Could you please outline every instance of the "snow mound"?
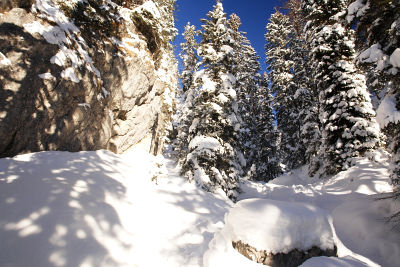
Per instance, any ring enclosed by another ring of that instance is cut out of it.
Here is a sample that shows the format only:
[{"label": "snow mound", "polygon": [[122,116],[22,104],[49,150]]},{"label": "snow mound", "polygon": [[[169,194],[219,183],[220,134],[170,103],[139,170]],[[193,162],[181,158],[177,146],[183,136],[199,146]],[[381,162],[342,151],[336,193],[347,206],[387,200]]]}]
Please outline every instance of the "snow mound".
[{"label": "snow mound", "polygon": [[247,199],[239,202],[233,207],[225,217],[225,228],[215,235],[213,240],[209,246],[209,250],[205,253],[203,262],[206,267],[226,265],[231,266],[259,266],[250,261],[233,249],[232,242],[241,241],[259,250],[264,250],[274,254],[282,252],[287,253],[296,248],[305,251],[314,246],[320,247],[325,250],[334,248],[334,242],[331,224],[331,220],[325,211],[309,204],[299,203],[292,203],[267,199]]},{"label": "snow mound", "polygon": [[313,246],[319,247],[325,250],[334,248],[333,236],[330,224],[330,220],[324,211],[312,205],[301,203],[293,203],[264,199],[249,199],[238,202],[232,210],[226,215],[226,225],[231,229],[232,237],[232,241],[241,241],[258,249],[276,254],[281,252],[286,253],[296,248],[305,251],[309,249]]},{"label": "snow mound", "polygon": [[400,203],[395,202],[390,199],[382,200],[364,197],[354,201],[344,203],[333,210],[332,215],[336,231],[341,238],[342,242],[353,249],[353,251],[362,255],[366,255],[385,266],[398,266],[398,255],[400,255],[400,230],[393,228],[393,224],[385,223],[385,218],[389,217],[400,209]]},{"label": "snow mound", "polygon": [[320,266],[329,267],[364,267],[369,266],[364,263],[357,260],[349,256],[349,257],[340,258],[330,257],[315,257],[308,260],[298,267],[322,267]]}]

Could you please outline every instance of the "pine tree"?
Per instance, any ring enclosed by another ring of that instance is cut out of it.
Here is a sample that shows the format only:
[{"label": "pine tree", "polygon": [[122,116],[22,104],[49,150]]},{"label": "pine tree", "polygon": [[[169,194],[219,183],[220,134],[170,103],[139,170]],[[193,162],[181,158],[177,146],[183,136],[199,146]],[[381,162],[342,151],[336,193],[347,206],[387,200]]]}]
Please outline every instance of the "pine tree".
[{"label": "pine tree", "polygon": [[186,158],[188,151],[188,132],[193,118],[191,118],[191,111],[193,104],[194,96],[196,95],[195,88],[194,76],[197,70],[199,60],[197,54],[198,45],[196,40],[197,32],[194,26],[187,23],[183,34],[185,42],[181,44],[181,49],[180,56],[182,60],[183,69],[180,75],[182,85],[182,89],[179,98],[179,103],[176,116],[177,116],[177,144],[175,145],[175,149],[178,153],[178,158],[181,163]]},{"label": "pine tree", "polygon": [[242,119],[242,125],[240,133],[240,145],[246,159],[246,171],[247,173],[253,164],[254,158],[254,153],[259,136],[257,134],[255,120],[255,107],[257,104],[257,94],[260,84],[260,74],[258,73],[260,69],[259,57],[246,36],[246,33],[239,31],[241,23],[240,19],[236,14],[232,14],[228,21],[228,25],[231,32],[232,39],[234,40],[233,51],[233,62],[232,73],[237,79],[237,95],[239,111]]},{"label": "pine tree", "polygon": [[[377,107],[381,104],[381,106],[378,110],[378,117],[386,118],[384,117],[394,118],[393,114],[385,114],[383,107],[385,105],[391,105],[396,112],[400,112],[400,5],[400,1],[357,0],[350,4],[348,11],[347,20],[356,24],[357,44],[361,53],[358,59],[359,65],[364,69],[367,74],[367,84],[374,95],[376,100],[375,102]],[[387,137],[387,148],[392,155],[391,160],[392,171],[391,178],[394,188],[393,196],[400,199],[400,121],[393,119],[381,119],[379,122],[383,132]],[[400,223],[400,212],[393,217]]]},{"label": "pine tree", "polygon": [[198,61],[197,53],[198,45],[196,40],[197,32],[194,25],[190,25],[190,22],[188,22],[184,29],[185,29],[183,34],[185,41],[184,43],[181,43],[181,51],[179,55],[182,60],[183,69],[180,75],[182,86],[183,93],[187,92],[193,83],[193,79],[194,75],[197,70],[197,65]]},{"label": "pine tree", "polygon": [[343,25],[343,18],[345,14],[347,1],[341,0],[326,1],[322,0],[304,0],[303,7],[311,22],[308,26],[307,32],[311,39],[311,43],[314,74],[314,78],[317,82],[317,87],[319,91],[321,131],[322,137],[321,157],[323,161],[323,169],[324,175],[332,175],[346,169],[352,165],[352,158],[364,155],[368,151],[376,148],[379,143],[379,131],[375,119],[375,115],[367,89],[364,76],[358,73],[354,63],[355,56],[353,31]]},{"label": "pine tree", "polygon": [[301,141],[301,121],[299,120],[300,106],[295,96],[298,89],[298,85],[294,80],[295,55],[293,46],[296,35],[295,30],[288,16],[277,11],[271,15],[269,23],[267,25],[267,32],[265,36],[267,42],[266,49],[267,62],[270,72],[271,92],[275,95],[274,104],[274,109],[276,112],[277,125],[281,135],[280,152],[287,170],[295,169],[305,164],[305,157],[304,159],[305,148]]},{"label": "pine tree", "polygon": [[253,135],[254,137],[253,141],[254,147],[254,156],[252,168],[253,173],[252,178],[259,181],[269,181],[281,175],[283,171],[279,153],[279,147],[280,135],[275,125],[275,117],[273,111],[273,97],[270,92],[268,85],[269,80],[267,74],[264,73],[262,84],[258,88],[254,97],[253,115],[255,127]]},{"label": "pine tree", "polygon": [[297,116],[294,120],[299,122],[300,128],[300,138],[299,143],[301,143],[298,149],[300,158],[304,152],[304,161],[298,160],[299,164],[304,162],[308,164],[308,172],[311,177],[319,170],[320,166],[319,151],[321,143],[320,141],[321,137],[319,118],[319,106],[318,95],[315,84],[311,75],[312,71],[310,64],[310,50],[304,30],[306,24],[306,20],[302,9],[300,0],[289,0],[285,6],[292,30],[291,37],[288,44],[291,52],[290,56],[293,62],[293,77],[291,86],[295,92],[293,97],[297,108]]},{"label": "pine tree", "polygon": [[226,15],[223,10],[223,5],[219,1],[207,15],[208,19],[202,19],[203,25],[202,39],[198,52],[202,59],[201,64],[203,68],[195,76],[196,81],[200,86],[198,95],[194,100],[192,111],[192,123],[189,128],[188,141],[188,154],[182,166],[182,171],[190,180],[194,180],[204,188],[211,191],[221,188],[231,199],[235,199],[238,191],[238,181],[243,174],[242,167],[246,164],[240,149],[238,137],[241,125],[241,119],[238,113],[238,108],[236,88],[236,79],[231,72],[233,64],[233,49],[235,45],[228,29]]}]

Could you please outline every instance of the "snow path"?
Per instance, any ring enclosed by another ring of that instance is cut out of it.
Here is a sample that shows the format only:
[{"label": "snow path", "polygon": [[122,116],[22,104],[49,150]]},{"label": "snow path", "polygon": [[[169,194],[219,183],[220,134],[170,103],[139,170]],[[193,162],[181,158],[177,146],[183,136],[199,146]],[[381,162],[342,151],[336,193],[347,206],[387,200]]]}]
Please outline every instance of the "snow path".
[{"label": "snow path", "polygon": [[158,178],[158,185],[150,180],[155,168],[155,158],[145,153],[135,152],[124,155],[117,155],[107,151],[101,151],[72,153],[64,152],[44,152],[22,155],[12,158],[0,159],[0,266],[172,266],[201,266],[202,257],[214,232],[223,227],[223,216],[232,204],[226,198],[208,193],[187,182],[181,177],[171,161],[166,160],[170,177]]}]

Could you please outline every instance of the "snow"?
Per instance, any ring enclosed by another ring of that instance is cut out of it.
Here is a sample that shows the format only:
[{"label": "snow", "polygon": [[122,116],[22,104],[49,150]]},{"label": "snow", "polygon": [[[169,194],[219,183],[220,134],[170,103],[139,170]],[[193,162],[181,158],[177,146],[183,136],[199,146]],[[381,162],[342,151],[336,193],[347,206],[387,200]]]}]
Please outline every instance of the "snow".
[{"label": "snow", "polygon": [[207,136],[196,136],[189,144],[189,149],[193,149],[202,150],[206,149],[209,150],[214,151],[218,150],[223,149],[223,148],[218,140],[215,138]]},{"label": "snow", "polygon": [[70,67],[69,67],[65,69],[60,73],[61,77],[67,80],[71,81],[75,83],[79,83],[80,81],[80,79],[76,76],[74,68]]},{"label": "snow", "polygon": [[156,5],[153,1],[146,1],[146,2],[133,10],[133,12],[141,14],[150,14],[150,16],[156,20],[157,20],[161,19],[161,15]]},{"label": "snow", "polygon": [[397,48],[392,54],[390,57],[390,63],[394,66],[392,67],[399,68],[400,68],[400,48]]},{"label": "snow", "polygon": [[[78,69],[78,68],[83,66],[89,71],[95,74],[100,81],[98,82],[102,83],[99,70],[94,66],[92,58],[89,55],[87,51],[87,44],[81,36],[79,29],[64,14],[60,9],[57,3],[51,0],[35,0],[31,10],[44,21],[50,21],[58,26],[47,25],[49,24],[44,25],[37,21],[23,25],[24,29],[31,34],[40,34],[48,43],[58,45],[60,50],[50,60],[51,64],[56,64],[62,67],[66,67],[61,73],[61,77],[79,84],[80,80],[70,68]],[[78,0],[72,2],[70,1],[66,4],[72,4],[77,2]],[[74,50],[70,49],[67,47],[74,47]],[[67,66],[70,62],[72,66]]]},{"label": "snow", "polygon": [[7,66],[11,65],[11,61],[2,53],[0,51],[0,59],[1,59],[0,61],[0,65]]},{"label": "snow", "polygon": [[381,49],[381,45],[379,44],[374,44],[369,48],[364,51],[359,55],[359,59],[363,62],[370,63],[375,62],[379,62],[377,61],[381,60],[384,55],[383,51]]},{"label": "snow", "polygon": [[369,8],[369,3],[365,4],[364,5],[363,0],[356,0],[356,1],[352,3],[349,5],[346,18],[349,24],[352,20],[353,22],[354,17],[360,17],[364,15],[365,13]]},{"label": "snow", "polygon": [[396,105],[396,96],[394,95],[387,95],[382,101],[378,108],[377,113],[376,119],[381,129],[385,128],[389,123],[398,123],[400,120],[400,111],[397,110]]},{"label": "snow", "polygon": [[336,258],[334,257],[315,257],[308,260],[298,267],[322,267],[320,266],[329,267],[365,267],[369,265],[366,265],[366,264],[351,257]]},{"label": "snow", "polygon": [[[0,159],[0,262],[1,266],[169,266],[225,266],[236,267],[262,266],[249,260],[234,250],[231,244],[232,239],[241,238],[260,243],[259,247],[274,246],[278,250],[289,249],[290,245],[281,246],[286,242],[297,240],[298,244],[293,246],[308,246],[312,243],[320,243],[329,247],[334,242],[338,249],[338,258],[317,257],[309,260],[301,266],[378,266],[397,267],[400,250],[400,232],[384,219],[400,209],[399,204],[389,199],[377,200],[391,192],[388,167],[388,155],[380,151],[369,154],[367,158],[355,159],[354,166],[327,180],[307,177],[307,168],[295,170],[267,183],[244,181],[241,185],[243,192],[234,208],[231,201],[222,193],[208,193],[179,175],[180,171],[172,159],[153,156],[139,148],[134,148],[121,156],[105,150],[73,153],[56,151],[33,153]],[[218,140],[202,138],[193,141],[192,146],[208,149],[218,149]],[[257,233],[269,231],[271,240],[267,240]],[[321,238],[326,231],[331,231],[333,238]],[[285,228],[283,224],[273,225],[274,219],[291,226]],[[285,234],[295,239],[282,239]],[[245,223],[252,224],[255,228],[246,227]],[[284,241],[282,245],[276,244],[278,240]],[[280,227],[278,231],[273,231],[273,227]],[[291,228],[296,228],[303,231],[297,232]]]},{"label": "snow", "polygon": [[43,73],[38,75],[39,77],[40,78],[46,80],[55,80],[56,78],[49,72],[45,73]]},{"label": "snow", "polygon": [[334,248],[333,235],[327,214],[322,210],[310,204],[296,203],[266,199],[258,199],[254,198],[240,201],[230,210],[225,219],[227,228],[230,229],[232,241],[241,241],[254,247],[258,250],[263,250],[274,254],[282,252],[287,253],[294,249],[308,250],[313,246],[317,246],[325,250]]},{"label": "snow", "polygon": [[223,226],[223,215],[230,209],[231,203],[225,196],[205,192],[178,175],[179,171],[171,160],[164,160],[169,173],[167,178],[159,177],[156,183],[151,181],[162,160],[136,148],[122,155],[102,150],[90,152],[44,152],[21,155],[13,158],[0,159],[0,240],[0,266],[171,266],[201,266],[202,257],[213,234]]}]

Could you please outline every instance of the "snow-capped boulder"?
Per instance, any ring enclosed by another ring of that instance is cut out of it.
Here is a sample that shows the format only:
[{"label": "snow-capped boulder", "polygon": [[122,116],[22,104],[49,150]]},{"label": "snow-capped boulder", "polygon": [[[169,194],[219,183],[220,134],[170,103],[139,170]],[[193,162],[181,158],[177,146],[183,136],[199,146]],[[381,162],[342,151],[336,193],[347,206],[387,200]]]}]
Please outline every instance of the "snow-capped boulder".
[{"label": "snow-capped boulder", "polygon": [[292,203],[266,199],[249,199],[238,202],[225,217],[225,228],[219,233],[215,235],[214,240],[210,243],[209,248],[204,257],[204,262],[205,266],[218,266],[216,265],[227,251],[232,251],[231,247],[250,260],[270,266],[280,266],[285,267],[298,266],[311,257],[322,256],[336,256],[336,247],[334,243],[331,220],[325,211],[309,204],[297,203]]}]

